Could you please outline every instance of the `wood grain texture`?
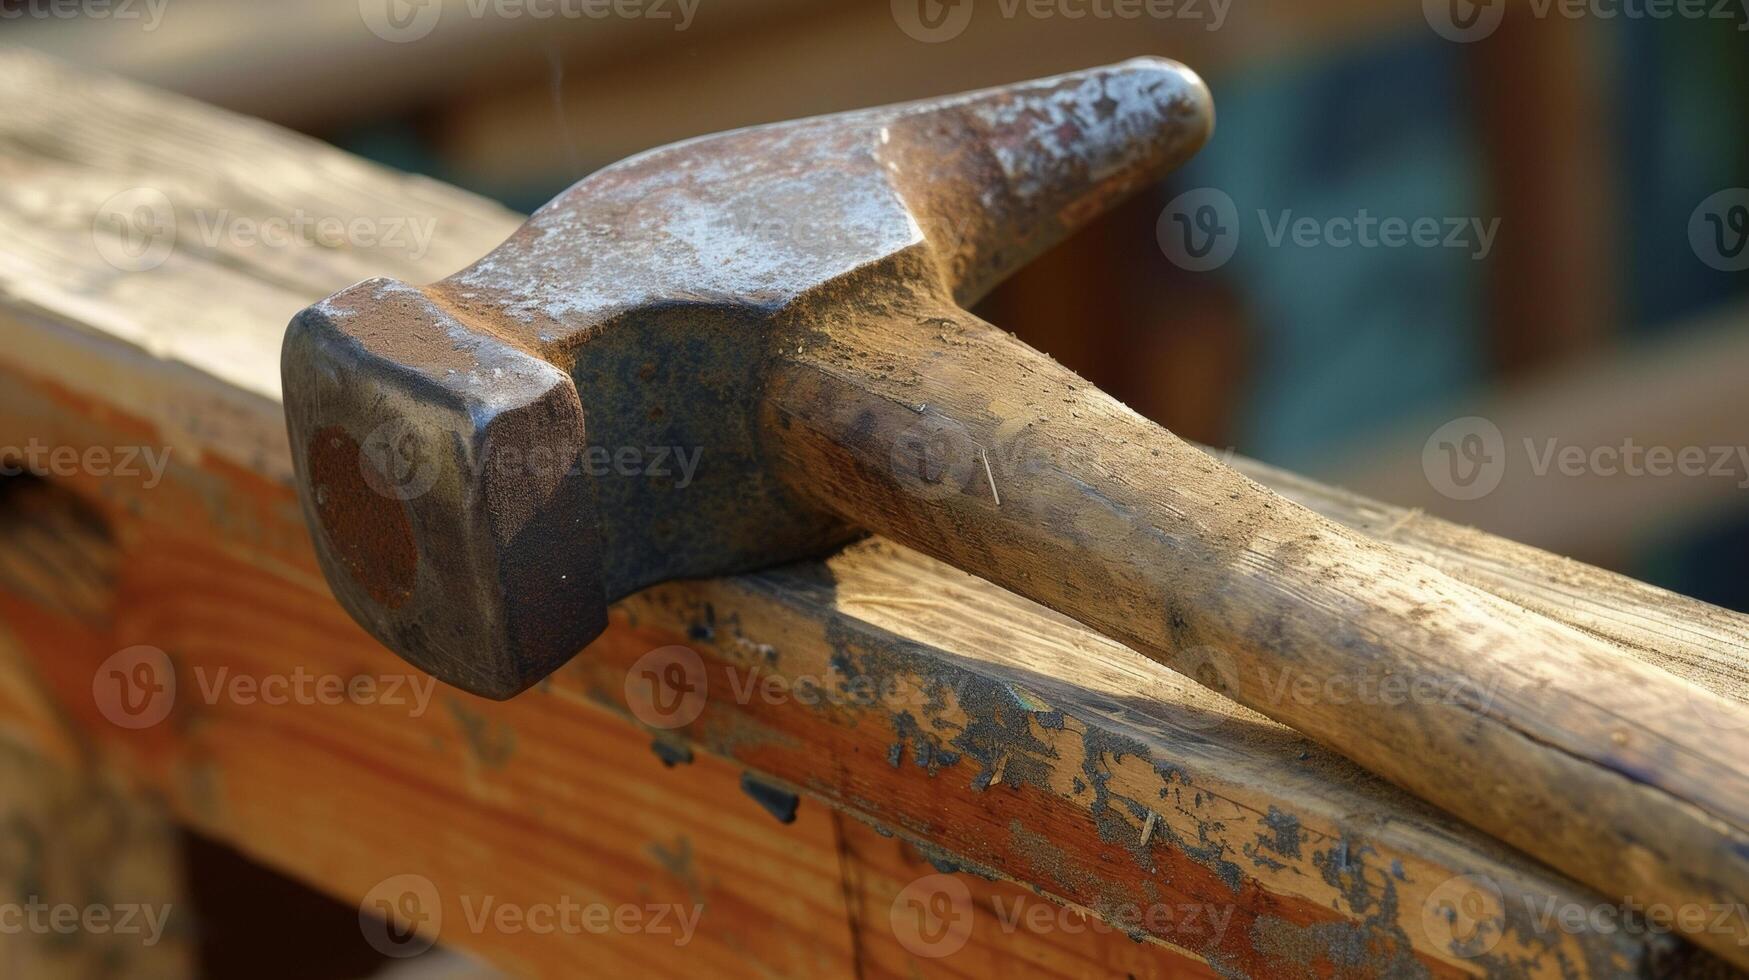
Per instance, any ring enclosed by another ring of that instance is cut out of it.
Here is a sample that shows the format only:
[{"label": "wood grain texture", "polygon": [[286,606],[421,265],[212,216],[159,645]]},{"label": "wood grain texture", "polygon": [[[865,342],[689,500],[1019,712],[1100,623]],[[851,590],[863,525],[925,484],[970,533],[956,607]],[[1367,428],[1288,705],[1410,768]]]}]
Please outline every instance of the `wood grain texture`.
[{"label": "wood grain texture", "polygon": [[[63,481],[110,516],[118,543],[115,618],[92,623],[8,593],[0,617],[36,651],[23,678],[48,690],[108,762],[164,796],[184,821],[347,900],[367,900],[385,880],[412,873],[433,882],[442,916],[436,935],[521,975],[647,974],[972,975],[1019,962],[1078,976],[1105,961],[1142,975],[1470,975],[1675,975],[1694,968],[1687,948],[1670,937],[1539,928],[1535,909],[1596,906],[1604,900],[1397,792],[1298,736],[1016,596],[888,543],[871,540],[831,560],[742,578],[662,586],[616,607],[610,632],[546,684],[505,704],[439,689],[420,707],[416,674],[361,633],[323,591],[285,489],[244,472],[174,463],[160,486],[132,495],[97,477]],[[637,932],[558,938],[469,923],[487,897],[520,909],[576,904],[703,906],[692,940]],[[145,642],[174,664],[174,707],[163,722],[138,731],[118,728],[91,697],[93,679],[116,651]],[[8,369],[11,396],[0,396],[0,443],[22,430],[80,448],[126,436],[79,402]],[[855,823],[905,843],[971,890],[970,904],[912,926],[899,893],[943,872],[920,866],[877,874]],[[385,696],[373,702],[271,704],[236,692],[236,678],[259,684],[295,676],[371,681]],[[651,715],[650,657],[658,650],[697,664],[707,694],[691,719]],[[802,796],[795,824],[781,826],[742,792],[742,773]],[[962,947],[917,942],[963,915],[973,928]],[[665,768],[651,741],[691,749],[691,763]],[[1474,918],[1446,918],[1474,896],[1487,903]],[[251,515],[222,529],[207,507]],[[1084,914],[1113,928],[1073,932]]]},{"label": "wood grain texture", "polygon": [[[116,615],[108,621],[67,613],[8,589],[2,618],[34,656],[0,681],[0,690],[44,688],[108,758],[167,796],[182,818],[345,899],[360,900],[382,879],[412,871],[432,879],[446,915],[441,937],[530,976],[612,972],[849,975],[1148,972],[1158,975],[1673,975],[1702,966],[1671,936],[1552,928],[1532,914],[1547,902],[1591,908],[1604,899],[1376,780],[1311,743],[1034,604],[885,542],[869,542],[828,561],[734,579],[665,585],[617,606],[609,633],[549,684],[505,705],[440,691],[415,718],[405,704],[270,705],[205,694],[220,668],[242,676],[408,677],[406,668],[357,630],[325,593],[291,494],[269,381],[226,379],[175,346],[179,296],[200,296],[199,317],[241,352],[226,370],[246,374],[298,306],[373,270],[368,251],[181,248],[159,269],[127,275],[100,261],[86,214],[39,222],[51,187],[81,165],[36,148],[78,127],[83,98],[135,98],[134,138],[223,143],[233,118],[172,100],[160,125],[140,90],[18,56],[0,60],[0,75],[62,102],[57,121],[0,136],[9,178],[1,291],[0,445],[169,447],[163,480],[79,471],[60,479],[104,515],[116,538]],[[1392,518],[1370,528],[1483,574],[1492,562],[1512,565],[1519,594],[1550,603],[1591,579],[1645,642],[1614,657],[1664,656],[1674,672],[1727,655],[1740,625],[1728,613],[1649,592],[1596,570],[1574,571],[1484,537],[1442,536],[1437,523]],[[467,926],[469,900],[687,904],[705,896],[696,940],[682,947],[651,933],[549,938]],[[115,728],[92,702],[92,672],[116,650],[140,642],[163,648],[176,667],[176,706],[165,722],[138,732]],[[1138,945],[1120,931],[1075,933],[1047,912],[1048,928],[1001,929],[1007,901],[1029,895],[1121,922],[1128,907],[1208,906],[1231,914],[1220,932],[1156,916]],[[911,851],[966,873],[974,926],[963,949],[923,956],[900,940],[944,925],[898,899],[924,873]],[[383,200],[370,211],[405,213],[422,194],[479,217],[456,228],[455,252],[485,251],[516,219],[463,195],[361,166],[349,179]],[[638,661],[667,646],[691,650],[710,682],[696,719],[672,729],[628,724],[656,691]],[[267,217],[299,205],[301,192],[277,192],[268,162],[311,151],[308,142],[267,131],[260,185],[236,192],[244,213]],[[160,166],[197,182],[210,155],[166,149],[105,158],[127,184],[153,184]],[[289,261],[312,281],[236,307],[210,274],[268,281]],[[803,795],[794,825],[778,825],[739,789],[742,773]],[[1295,492],[1362,526],[1387,509],[1304,485]],[[698,749],[691,764],[668,769],[648,750],[652,737]],[[62,256],[64,289],[30,278],[43,253]],[[1717,635],[1697,641],[1683,624],[1704,611]]]},{"label": "wood grain texture", "polygon": [[[788,481],[846,518],[1055,608],[1327,745],[1371,770],[1614,897],[1721,908],[1749,892],[1749,709],[1661,670],[1622,656],[1612,645],[1448,576],[1271,492],[1147,421],[1048,358],[920,287],[908,297],[883,269],[838,305],[860,312],[798,324],[794,366],[778,377],[769,420]],[[1696,940],[1749,966],[1749,920],[1731,934],[1697,933]]]},{"label": "wood grain texture", "polygon": [[165,808],[98,763],[63,712],[53,692],[37,680],[30,663],[45,654],[27,624],[48,614],[101,622],[113,613],[115,548],[92,513],[71,494],[39,481],[12,479],[0,483],[0,592],[24,599],[33,613],[0,619],[0,976],[52,980],[96,980],[102,978],[161,980],[196,976],[196,919],[184,896],[180,843]]}]

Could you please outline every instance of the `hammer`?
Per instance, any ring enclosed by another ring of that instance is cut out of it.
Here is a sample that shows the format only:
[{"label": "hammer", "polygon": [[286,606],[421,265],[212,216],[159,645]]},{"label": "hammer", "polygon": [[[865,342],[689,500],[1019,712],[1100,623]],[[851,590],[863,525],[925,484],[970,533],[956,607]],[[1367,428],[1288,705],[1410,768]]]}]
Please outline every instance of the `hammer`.
[{"label": "hammer", "polygon": [[[478,263],[432,286],[368,279],[300,312],[283,343],[284,398],[300,496],[324,573],[339,601],[373,636],[417,666],[475,694],[507,699],[557,669],[604,629],[610,602],[665,579],[722,575],[818,555],[872,530],[1067,614],[1297,730],[1613,897],[1712,907],[1749,894],[1749,711],[1581,634],[1463,584],[1265,490],[965,309],[1016,267],[1189,157],[1212,132],[1211,96],[1193,72],[1168,60],[1142,60],[971,94],[734,131],[651,150],[580,180]],[[1693,937],[1744,964],[1749,923]],[[655,464],[655,446],[694,452],[695,472]]]}]

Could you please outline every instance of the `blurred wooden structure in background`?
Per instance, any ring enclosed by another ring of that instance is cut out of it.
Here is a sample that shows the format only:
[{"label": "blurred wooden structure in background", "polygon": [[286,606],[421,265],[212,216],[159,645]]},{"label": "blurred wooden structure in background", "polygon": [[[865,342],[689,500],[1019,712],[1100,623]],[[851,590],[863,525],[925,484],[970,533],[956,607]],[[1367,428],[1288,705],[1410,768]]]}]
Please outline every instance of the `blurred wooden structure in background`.
[{"label": "blurred wooden structure in background", "polygon": [[[686,17],[678,0],[640,3],[658,17],[532,16],[558,2],[482,4],[477,0],[431,0],[432,26],[394,44],[368,30],[363,13],[401,0],[291,6],[274,0],[177,0],[151,32],[120,21],[23,21],[12,39],[84,64],[101,67],[214,104],[320,134],[351,134],[385,119],[408,125],[445,173],[467,185],[512,195],[532,187],[546,195],[615,159],[701,133],[1044,76],[1146,54],[1172,56],[1219,84],[1229,75],[1311,63],[1355,47],[1432,34],[1420,4],[1383,0],[1225,2],[1177,0],[1169,17],[1097,16],[1088,3],[1084,17],[1032,16],[1027,2],[940,5],[942,15],[971,11],[964,29],[927,43],[899,23],[904,4],[873,0],[820,4],[794,0],[701,4]],[[1473,124],[1483,150],[1484,214],[1502,216],[1499,260],[1491,265],[1488,360],[1509,374],[1524,375],[1608,344],[1615,332],[1609,243],[1616,234],[1602,85],[1584,27],[1511,9],[1495,36],[1460,48],[1472,74]],[[1230,444],[1248,373],[1247,317],[1242,294],[1224,275],[1177,273],[1154,252],[1152,221],[1161,202],[1144,200],[1088,231],[1004,287],[991,299],[987,315],[1176,432],[1216,444]],[[1091,294],[1081,286],[1089,269],[1116,270],[1110,288]]]},{"label": "blurred wooden structure in background", "polygon": [[32,611],[0,613],[0,976],[36,980],[83,980],[99,977],[195,978],[193,915],[183,888],[180,845],[167,812],[93,750],[34,667],[37,658],[56,655],[56,648],[40,649],[36,616],[68,617],[98,624],[107,619],[119,554],[92,509],[64,491],[34,480],[0,480],[0,581],[1,607]]},{"label": "blurred wooden structure in background", "polygon": [[[116,18],[9,20],[9,39],[244,113],[389,150],[403,137],[430,154],[429,163],[464,184],[505,194],[547,193],[632,152],[704,132],[1041,76],[1141,54],[1164,54],[1191,65],[1213,81],[1218,101],[1229,77],[1291,73],[1370,47],[1438,41],[1422,4],[1394,0],[1234,3],[1180,0],[1174,17],[1031,17],[1027,3],[965,3],[972,17],[961,32],[933,44],[907,33],[888,0],[760,0],[698,5],[687,18],[678,0],[644,4],[656,17],[532,16],[558,1],[435,0],[406,10],[435,13],[430,32],[405,43],[388,42],[366,27],[368,14],[402,0],[308,5],[266,0],[176,0],[154,29]],[[1598,19],[1540,15],[1520,0],[1506,3],[1500,27],[1482,41],[1447,46],[1464,72],[1452,126],[1474,139],[1478,216],[1500,219],[1497,247],[1477,275],[1484,297],[1476,331],[1478,384],[1497,380],[1518,386],[1509,401],[1540,400],[1536,387],[1559,368],[1620,353],[1625,327],[1623,149],[1636,141]],[[1239,443],[1257,360],[1273,355],[1256,337],[1245,284],[1226,274],[1180,272],[1155,251],[1152,223],[1163,200],[1145,198],[1090,228],[1004,285],[979,311],[1181,435],[1222,446]],[[1570,487],[1508,485],[1482,506],[1452,502],[1414,478],[1418,446],[1365,439],[1318,458],[1318,475],[1548,548],[1620,567],[1699,492],[1722,510],[1718,482],[1680,488],[1671,481],[1639,481],[1630,506],[1565,507]],[[1653,401],[1680,400],[1667,431],[1749,426],[1742,399],[1701,403],[1677,385],[1655,391]],[[1566,407],[1576,418],[1612,415],[1607,398]],[[1424,329],[1410,317],[1401,331]]]}]

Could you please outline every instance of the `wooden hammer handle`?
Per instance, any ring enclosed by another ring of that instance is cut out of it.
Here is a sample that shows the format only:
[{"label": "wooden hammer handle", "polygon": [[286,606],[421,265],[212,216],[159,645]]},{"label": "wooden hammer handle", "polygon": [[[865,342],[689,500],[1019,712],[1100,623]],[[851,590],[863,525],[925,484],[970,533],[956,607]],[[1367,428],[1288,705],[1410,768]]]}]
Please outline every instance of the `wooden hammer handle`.
[{"label": "wooden hammer handle", "polygon": [[[900,313],[888,308],[856,324],[835,323],[809,333],[773,377],[766,408],[773,460],[793,487],[849,520],[1057,609],[1339,751],[1367,768],[1615,898],[1709,905],[1749,896],[1749,715],[1742,706],[1618,654],[1602,642],[1461,583],[1266,490],[1142,417],[1016,338],[957,309]],[[1735,934],[1692,937],[1741,963],[1748,938],[1741,916],[1731,916]]]}]

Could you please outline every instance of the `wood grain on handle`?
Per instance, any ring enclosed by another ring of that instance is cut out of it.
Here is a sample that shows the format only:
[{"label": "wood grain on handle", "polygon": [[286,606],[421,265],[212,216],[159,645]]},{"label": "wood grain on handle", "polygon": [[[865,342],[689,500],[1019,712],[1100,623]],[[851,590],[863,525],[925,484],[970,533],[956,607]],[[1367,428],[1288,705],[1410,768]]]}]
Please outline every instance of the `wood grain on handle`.
[{"label": "wood grain on handle", "polygon": [[[1342,752],[1351,759],[1609,895],[1637,903],[1731,909],[1749,893],[1749,712],[1659,669],[1625,659],[1600,640],[1491,596],[1272,493],[1140,416],[1016,338],[948,305],[895,299],[870,303],[866,322],[809,324],[788,365],[770,380],[771,456],[790,482],[849,519],[1051,606]],[[1740,915],[1712,915],[1692,939],[1741,964],[1749,964],[1749,928]]]}]

